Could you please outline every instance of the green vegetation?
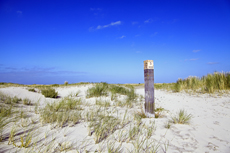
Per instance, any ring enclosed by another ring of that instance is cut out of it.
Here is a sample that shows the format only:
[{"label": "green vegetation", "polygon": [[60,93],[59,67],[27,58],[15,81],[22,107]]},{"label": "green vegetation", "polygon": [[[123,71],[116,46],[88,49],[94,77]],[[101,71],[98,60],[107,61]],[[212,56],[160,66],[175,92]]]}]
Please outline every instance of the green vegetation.
[{"label": "green vegetation", "polygon": [[140,122],[142,118],[147,118],[147,117],[143,109],[141,109],[141,112],[135,112],[134,115],[134,119],[138,121],[139,122]]},{"label": "green vegetation", "polygon": [[114,100],[117,94],[124,95],[128,96],[125,102],[118,102],[117,106],[126,106],[131,107],[133,106],[132,102],[137,98],[137,95],[135,93],[134,87],[130,85],[126,85],[126,87],[119,86],[115,85],[110,85],[106,83],[102,82],[104,83],[99,83],[95,85],[97,86],[88,89],[87,92],[87,96],[85,97],[89,98],[93,97],[108,96],[108,92],[112,93],[111,100]]},{"label": "green vegetation", "polygon": [[108,95],[108,91],[107,93],[108,89],[108,84],[106,83],[98,83],[100,84],[96,84],[96,86],[91,88],[87,90],[87,98],[95,97],[106,96]]},{"label": "green vegetation", "polygon": [[226,73],[222,72],[223,73],[216,72],[213,74],[209,74],[201,78],[195,77],[189,77],[185,79],[178,79],[175,85],[174,86],[174,91],[179,92],[183,90],[184,89],[190,89],[195,91],[199,90],[201,92],[205,93],[205,92],[209,93],[213,93],[216,90],[229,90],[230,88],[230,73]]},{"label": "green vegetation", "polygon": [[26,105],[31,105],[31,100],[28,99],[28,98],[24,98],[26,99],[23,99],[23,104]]},{"label": "green vegetation", "polygon": [[121,153],[122,151],[121,143],[119,146],[115,146],[115,142],[108,142],[107,145],[107,152],[110,153]]},{"label": "green vegetation", "polygon": [[22,87],[26,86],[26,85],[14,83],[12,83],[0,82],[0,87],[12,87],[10,86],[18,87]]},{"label": "green vegetation", "polygon": [[71,124],[75,124],[79,122],[82,119],[80,110],[82,110],[81,103],[82,105],[81,99],[76,100],[71,98],[64,98],[59,102],[50,104],[49,102],[43,109],[40,109],[39,114],[40,112],[41,121],[42,123],[46,123],[57,124],[57,126],[61,127],[66,124],[70,125]]},{"label": "green vegetation", "polygon": [[28,91],[35,92],[37,91],[33,88],[29,88]]},{"label": "green vegetation", "polygon": [[108,101],[104,101],[96,99],[96,103],[94,104],[104,107],[109,107],[110,106],[110,102]]},{"label": "green vegetation", "polygon": [[23,100],[20,99],[22,98],[19,98],[15,96],[14,95],[13,99],[11,99],[13,103],[18,103]]},{"label": "green vegetation", "polygon": [[96,144],[100,142],[111,134],[115,131],[121,126],[121,122],[119,118],[115,117],[111,114],[108,114],[108,112],[105,112],[100,106],[99,108],[93,111],[93,110],[88,111],[86,115],[86,120],[89,122],[88,127],[88,134],[90,137],[93,133],[94,137],[94,140]]},{"label": "green vegetation", "polygon": [[65,80],[64,85],[68,85],[69,84],[67,80],[66,82]]},{"label": "green vegetation", "polygon": [[8,96],[3,94],[4,93],[0,93],[0,142],[3,141],[5,141],[7,137],[9,139],[9,143],[13,142],[14,141],[14,137],[16,129],[15,130],[14,126],[10,132],[11,133],[2,133],[6,130],[5,129],[9,128],[9,124],[10,126],[12,122],[13,123],[21,120],[17,120],[26,116],[22,110],[20,111],[22,112],[18,111],[19,104],[20,106],[21,99],[20,99],[15,96],[12,98]]},{"label": "green vegetation", "polygon": [[177,115],[171,117],[171,122],[177,124],[189,124],[190,120],[191,120],[192,116],[191,114],[186,114],[188,113],[184,110],[180,110]]},{"label": "green vegetation", "polygon": [[126,95],[130,92],[129,89],[126,88],[121,86],[114,85],[110,85],[109,89],[112,94],[117,94]]},{"label": "green vegetation", "polygon": [[[88,130],[88,135],[87,139],[83,140],[79,152],[87,152],[87,146],[93,146],[90,152],[96,151],[100,152],[157,152],[161,149],[166,152],[168,144],[164,144],[163,139],[157,140],[154,134],[156,126],[153,118],[143,119],[147,117],[143,109],[139,109],[143,105],[144,97],[135,94],[135,87],[141,86],[132,84],[120,85],[101,83],[95,83],[93,87],[88,89],[87,93],[87,97],[97,97],[94,105],[92,99],[81,100],[78,96],[80,91],[75,91],[63,99],[58,99],[52,100],[44,106],[39,106],[38,102],[31,106],[26,106],[32,103],[29,99],[21,99],[0,94],[0,140],[6,144],[13,145],[21,151],[21,149],[26,152],[34,152],[38,148],[41,150],[37,152],[44,152],[44,146],[46,146],[49,151],[46,152],[56,152],[76,150],[75,144],[71,144],[60,142],[61,136],[59,135],[57,139],[53,131],[64,131],[64,137],[67,138],[72,132],[68,126],[85,126]],[[192,115],[181,109],[177,114],[170,119],[163,127],[170,129],[172,123],[185,124],[189,124],[192,117]],[[50,87],[66,87],[63,85],[54,84],[52,85],[42,85],[38,88],[34,85],[29,88],[41,89],[42,93],[45,97],[57,97],[57,92]],[[39,138],[32,130],[38,128],[59,128],[54,130],[47,129],[50,133],[46,133],[44,138],[39,135]],[[155,89],[160,89],[175,90],[176,83],[168,84],[155,84]],[[195,79],[185,83],[190,85],[192,90],[197,90],[201,89],[202,84]],[[161,107],[155,109],[155,118],[159,118],[164,116],[165,109]],[[178,86],[180,91],[185,89],[184,80],[179,80]],[[212,80],[211,78],[203,85],[212,84]],[[226,89],[225,84],[218,83],[222,89]],[[123,144],[124,142],[128,144],[128,148],[125,148]],[[97,147],[101,146],[101,149],[94,150],[95,145]],[[117,108],[113,106],[128,107],[128,108]],[[140,112],[133,112],[138,108]],[[14,128],[7,130],[10,126]],[[204,91],[209,92],[205,87]],[[51,96],[45,96],[44,89],[46,94]],[[161,146],[166,145],[165,149]],[[35,146],[37,142],[39,146]],[[210,80],[211,83],[206,83]],[[92,137],[95,141],[92,142]],[[84,83],[78,85],[84,85]],[[70,84],[66,84],[68,87]],[[15,127],[17,124],[17,130]],[[34,137],[38,139],[36,141]]]},{"label": "green vegetation", "polygon": [[50,88],[45,88],[41,90],[42,93],[45,97],[56,98],[58,94],[55,90],[56,89]]},{"label": "green vegetation", "polygon": [[154,88],[156,89],[160,89],[173,90],[175,85],[175,83],[154,83]]},{"label": "green vegetation", "polygon": [[169,121],[165,122],[165,126],[164,124],[165,128],[170,129],[171,127],[171,123],[172,122]]},{"label": "green vegetation", "polygon": [[155,118],[160,118],[164,117],[164,113],[165,109],[161,107],[157,108],[155,110]]}]

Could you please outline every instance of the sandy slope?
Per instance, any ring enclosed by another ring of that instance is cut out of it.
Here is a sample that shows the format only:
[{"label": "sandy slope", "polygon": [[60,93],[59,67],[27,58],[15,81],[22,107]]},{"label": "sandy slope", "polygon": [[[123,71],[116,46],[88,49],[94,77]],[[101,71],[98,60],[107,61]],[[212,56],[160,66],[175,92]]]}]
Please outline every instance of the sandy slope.
[{"label": "sandy slope", "polygon": [[[156,107],[162,107],[166,109],[165,117],[156,119],[152,118],[142,119],[142,122],[155,121],[156,130],[150,139],[156,140],[161,146],[157,151],[162,152],[165,145],[169,142],[167,152],[171,153],[188,152],[200,153],[209,152],[213,152],[226,153],[230,152],[230,95],[219,97],[206,94],[195,95],[191,95],[184,93],[173,93],[161,90],[155,90],[155,101]],[[35,126],[36,130],[33,140],[38,142],[42,147],[46,147],[55,140],[54,147],[60,144],[66,143],[66,145],[71,144],[80,148],[84,146],[91,151],[97,150],[102,147],[106,153],[106,145],[102,143],[95,145],[92,137],[87,136],[87,122],[82,122],[71,127],[57,128],[53,129],[49,124],[42,125],[39,121]],[[26,98],[30,99],[34,102],[39,101],[41,107],[45,106],[46,102],[50,102],[59,101],[60,99],[56,99],[46,98],[39,93],[30,92],[24,87],[10,87],[8,88],[0,88],[0,92],[12,96],[16,96],[23,99]],[[93,85],[86,85],[84,86],[79,86],[56,88],[56,89],[61,97],[65,97],[78,91],[80,91],[79,97],[83,99],[84,102],[88,102],[93,105],[95,102],[95,98],[85,99],[87,89]],[[170,129],[164,128],[165,124],[170,118],[170,116],[175,115],[180,109],[184,109],[193,115],[190,125],[172,124]],[[0,152],[12,152],[19,151],[23,152],[30,149],[19,149],[11,145],[7,145],[8,141],[0,143]],[[127,148],[132,149],[132,143],[122,142],[123,152],[127,152]],[[144,96],[144,88],[136,89],[136,93]],[[141,110],[137,108],[127,109],[131,117],[134,110]],[[118,107],[119,113],[122,115],[126,109]],[[108,141],[113,140],[117,132],[115,132],[113,136],[108,137]],[[38,122],[39,120],[39,115],[34,115]],[[109,97],[103,97],[103,98],[111,101]],[[68,152],[77,152],[72,149]]]}]

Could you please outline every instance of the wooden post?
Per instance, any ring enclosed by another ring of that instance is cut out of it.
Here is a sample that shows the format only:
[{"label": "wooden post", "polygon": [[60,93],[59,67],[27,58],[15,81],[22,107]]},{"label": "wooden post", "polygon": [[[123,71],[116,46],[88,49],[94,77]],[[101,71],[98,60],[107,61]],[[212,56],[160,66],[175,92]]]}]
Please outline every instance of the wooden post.
[{"label": "wooden post", "polygon": [[155,111],[154,113],[155,108],[154,97],[154,67],[153,60],[145,60],[144,63],[144,72],[145,88],[145,112],[146,116],[151,117],[155,117]]}]

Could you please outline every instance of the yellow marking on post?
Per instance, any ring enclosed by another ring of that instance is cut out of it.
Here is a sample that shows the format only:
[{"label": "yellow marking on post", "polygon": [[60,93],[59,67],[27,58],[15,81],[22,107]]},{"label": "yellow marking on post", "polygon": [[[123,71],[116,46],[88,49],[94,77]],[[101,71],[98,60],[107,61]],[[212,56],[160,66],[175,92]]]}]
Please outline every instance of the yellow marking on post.
[{"label": "yellow marking on post", "polygon": [[144,63],[144,69],[154,69],[154,65],[153,60],[145,60]]}]

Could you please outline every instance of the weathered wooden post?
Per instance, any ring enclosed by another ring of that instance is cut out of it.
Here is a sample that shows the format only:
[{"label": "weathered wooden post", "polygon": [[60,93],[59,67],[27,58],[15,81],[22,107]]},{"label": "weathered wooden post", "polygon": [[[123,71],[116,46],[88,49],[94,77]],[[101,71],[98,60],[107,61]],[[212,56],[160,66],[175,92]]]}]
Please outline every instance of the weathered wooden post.
[{"label": "weathered wooden post", "polygon": [[145,60],[144,63],[144,72],[145,88],[145,112],[146,116],[151,117],[155,117],[155,113],[154,112],[155,108],[154,97],[154,67],[153,60]]}]

